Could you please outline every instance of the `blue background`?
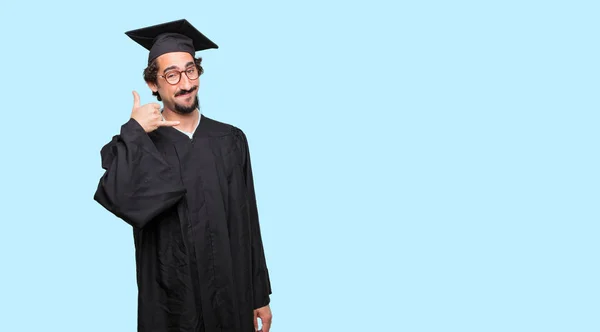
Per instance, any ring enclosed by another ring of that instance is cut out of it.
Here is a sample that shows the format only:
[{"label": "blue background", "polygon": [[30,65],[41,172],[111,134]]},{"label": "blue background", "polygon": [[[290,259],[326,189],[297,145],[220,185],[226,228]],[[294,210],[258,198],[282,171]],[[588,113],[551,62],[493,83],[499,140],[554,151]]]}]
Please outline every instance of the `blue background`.
[{"label": "blue background", "polygon": [[262,1],[178,2],[124,1],[117,2],[17,1],[0,9],[3,125],[1,132],[0,331],[134,331],[136,326],[136,287],[132,229],[91,199],[101,174],[99,150],[130,116],[133,90],[140,92],[142,104],[155,101],[142,79],[147,53],[124,35],[124,31],[185,17],[221,47],[202,53],[204,69],[199,96],[203,114],[242,128],[249,138],[265,247],[273,285],[273,331],[599,331],[599,219],[598,96],[599,87],[598,6],[594,1]]}]

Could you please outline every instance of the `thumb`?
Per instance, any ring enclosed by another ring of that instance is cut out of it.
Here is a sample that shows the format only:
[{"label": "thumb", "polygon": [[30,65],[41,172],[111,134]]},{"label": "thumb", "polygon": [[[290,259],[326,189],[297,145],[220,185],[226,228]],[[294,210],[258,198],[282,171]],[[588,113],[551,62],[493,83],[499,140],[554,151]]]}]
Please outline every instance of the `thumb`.
[{"label": "thumb", "polygon": [[138,93],[134,90],[133,93],[134,100],[134,104],[133,106],[134,108],[138,108],[140,105],[140,97]]}]

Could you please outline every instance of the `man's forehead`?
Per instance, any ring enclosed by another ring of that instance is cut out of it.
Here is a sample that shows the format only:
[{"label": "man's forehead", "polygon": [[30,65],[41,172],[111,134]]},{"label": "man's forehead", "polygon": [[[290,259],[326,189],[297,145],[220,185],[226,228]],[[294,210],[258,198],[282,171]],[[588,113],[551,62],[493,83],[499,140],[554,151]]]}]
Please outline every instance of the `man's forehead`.
[{"label": "man's forehead", "polygon": [[160,56],[156,59],[159,71],[169,68],[173,67],[178,68],[183,68],[190,64],[194,62],[194,58],[189,53],[183,52],[173,52],[169,53],[166,53]]}]

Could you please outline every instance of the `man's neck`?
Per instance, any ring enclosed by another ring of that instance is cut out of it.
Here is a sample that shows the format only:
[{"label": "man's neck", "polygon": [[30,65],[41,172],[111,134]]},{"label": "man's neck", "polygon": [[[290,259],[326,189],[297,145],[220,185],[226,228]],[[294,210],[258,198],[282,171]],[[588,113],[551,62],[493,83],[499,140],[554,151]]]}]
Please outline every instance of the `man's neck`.
[{"label": "man's neck", "polygon": [[180,114],[173,111],[167,108],[164,108],[162,114],[166,121],[180,121],[180,124],[174,127],[182,131],[190,133],[193,132],[198,122],[200,115],[198,109],[188,114]]}]

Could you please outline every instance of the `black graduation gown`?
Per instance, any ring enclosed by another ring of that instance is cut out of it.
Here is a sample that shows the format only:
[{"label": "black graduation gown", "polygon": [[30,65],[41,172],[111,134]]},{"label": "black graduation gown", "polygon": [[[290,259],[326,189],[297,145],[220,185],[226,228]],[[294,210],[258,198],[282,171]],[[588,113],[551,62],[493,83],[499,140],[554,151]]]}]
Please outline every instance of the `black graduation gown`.
[{"label": "black graduation gown", "polygon": [[270,302],[271,287],[262,244],[248,145],[245,134],[238,128],[203,116],[192,139],[173,128],[161,127],[147,134],[135,120],[131,119],[121,127],[120,135],[116,135],[101,151],[102,166],[106,171],[100,180],[94,199],[111,212],[133,226],[138,289],[138,332],[254,331],[253,309],[265,306]]}]

